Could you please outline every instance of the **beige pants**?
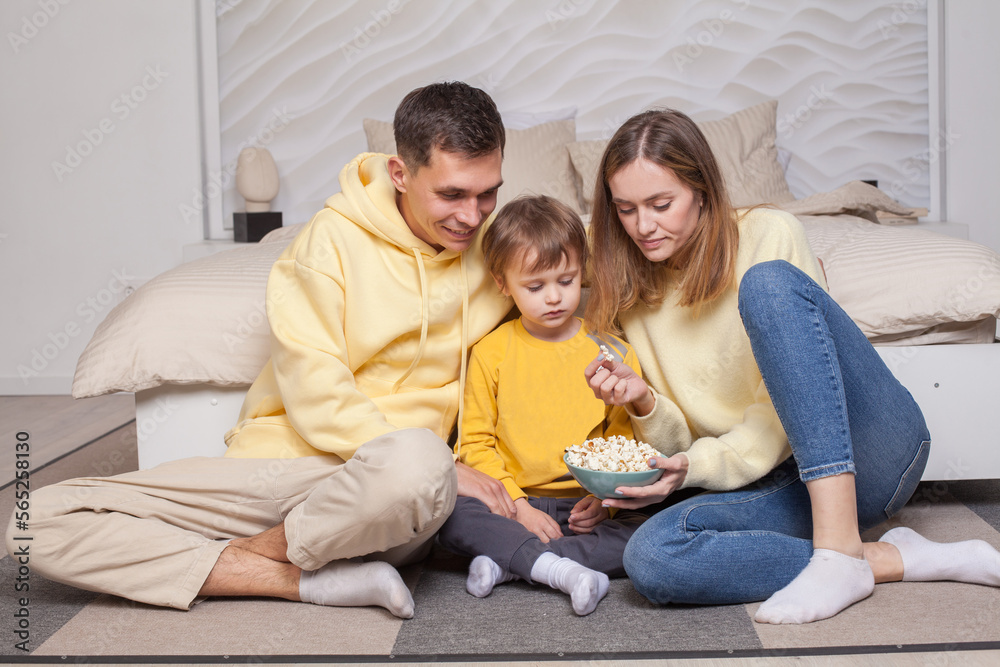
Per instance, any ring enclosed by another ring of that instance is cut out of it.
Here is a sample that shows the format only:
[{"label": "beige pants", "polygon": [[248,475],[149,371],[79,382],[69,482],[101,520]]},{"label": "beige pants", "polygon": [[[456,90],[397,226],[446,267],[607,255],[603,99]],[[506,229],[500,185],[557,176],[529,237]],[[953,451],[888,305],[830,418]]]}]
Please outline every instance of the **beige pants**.
[{"label": "beige pants", "polygon": [[10,554],[29,544],[31,570],[54,581],[151,604],[189,609],[229,538],[253,536],[284,521],[290,561],[305,570],[314,570],[334,560],[358,557],[383,560],[397,566],[419,560],[428,553],[433,536],[453,509],[457,484],[450,448],[428,429],[406,429],[374,439],[360,447],[354,457],[345,462],[335,455],[285,459],[195,458],[166,463],[151,469],[105,478],[77,478],[32,492],[29,530],[16,530],[13,516],[7,532],[7,547]]}]

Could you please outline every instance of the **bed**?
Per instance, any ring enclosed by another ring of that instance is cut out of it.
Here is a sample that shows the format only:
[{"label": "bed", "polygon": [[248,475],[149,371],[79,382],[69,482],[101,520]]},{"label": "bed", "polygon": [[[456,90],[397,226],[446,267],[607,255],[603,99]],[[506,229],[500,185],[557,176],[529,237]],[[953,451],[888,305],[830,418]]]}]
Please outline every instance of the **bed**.
[{"label": "bed", "polygon": [[[699,123],[717,155],[735,205],[771,204],[800,217],[811,245],[823,264],[832,295],[860,326],[901,382],[909,389],[925,413],[934,443],[924,480],[1000,478],[1000,448],[993,422],[1000,395],[1000,345],[995,345],[1000,303],[1000,256],[985,246],[918,228],[878,224],[878,211],[901,215],[911,212],[877,188],[856,181],[831,191],[797,199],[790,193],[775,144],[777,103],[772,101],[754,106],[721,119]],[[271,265],[302,225],[298,224],[272,231],[260,243],[243,245],[184,264],[149,281],[109,313],[79,357],[72,392],[78,398],[116,392],[135,392],[139,464],[143,468],[187,456],[211,456],[224,454],[223,434],[235,424],[244,394],[269,357],[269,330],[264,309],[265,282]],[[526,127],[509,129],[504,166],[505,185],[498,206],[525,190],[555,196],[586,216],[599,159],[607,139],[577,140],[573,117],[556,119],[536,118]],[[363,124],[370,151],[394,153],[391,124],[367,118]]]}]

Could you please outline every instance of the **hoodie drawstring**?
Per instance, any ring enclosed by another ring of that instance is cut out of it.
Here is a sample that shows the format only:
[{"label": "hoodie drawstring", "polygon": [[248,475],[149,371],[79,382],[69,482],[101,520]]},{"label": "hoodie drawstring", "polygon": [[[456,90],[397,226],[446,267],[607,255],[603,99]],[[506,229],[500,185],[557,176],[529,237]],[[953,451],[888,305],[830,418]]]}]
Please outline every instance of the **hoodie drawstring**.
[{"label": "hoodie drawstring", "polygon": [[[456,442],[454,451],[457,457],[460,450],[461,442],[461,426],[464,413],[464,388],[466,383],[469,330],[469,295],[467,270],[464,253],[459,255],[460,267],[462,278],[462,311],[461,356],[460,363],[458,420],[459,436]],[[430,317],[430,307],[428,289],[425,267],[422,254],[418,248],[411,248],[417,261],[420,283],[422,307],[422,318],[420,339],[417,353],[405,373],[395,381],[389,393],[394,395],[421,360],[424,352]]]},{"label": "hoodie drawstring", "polygon": [[454,449],[456,457],[460,454],[461,442],[461,430],[464,411],[464,388],[466,383],[467,369],[468,345],[469,317],[469,298],[468,281],[464,252],[460,256],[460,264],[462,275],[462,291],[463,295],[462,314],[462,345],[459,386],[459,404],[457,428],[458,432]]},{"label": "hoodie drawstring", "polygon": [[[426,273],[422,254],[418,248],[411,248],[417,261],[420,282],[422,311],[421,333],[417,352],[408,369],[394,383],[389,394],[395,394],[401,385],[409,376],[421,360],[424,352],[428,329],[430,315],[429,310],[430,306]],[[462,303],[467,303],[467,299]]]}]

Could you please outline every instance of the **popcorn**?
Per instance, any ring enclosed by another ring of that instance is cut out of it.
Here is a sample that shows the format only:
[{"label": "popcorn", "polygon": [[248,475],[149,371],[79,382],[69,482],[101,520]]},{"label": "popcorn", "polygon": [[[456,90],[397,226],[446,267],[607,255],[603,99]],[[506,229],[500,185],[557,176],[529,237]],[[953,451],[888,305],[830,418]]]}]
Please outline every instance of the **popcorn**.
[{"label": "popcorn", "polygon": [[601,344],[600,346],[600,350],[604,357],[605,361],[614,361],[614,357],[609,350],[605,345]]},{"label": "popcorn", "polygon": [[637,472],[650,470],[647,462],[650,457],[661,456],[661,453],[648,444],[619,435],[606,438],[597,438],[586,440],[583,444],[566,447],[567,462],[575,466],[596,471],[617,472]]}]

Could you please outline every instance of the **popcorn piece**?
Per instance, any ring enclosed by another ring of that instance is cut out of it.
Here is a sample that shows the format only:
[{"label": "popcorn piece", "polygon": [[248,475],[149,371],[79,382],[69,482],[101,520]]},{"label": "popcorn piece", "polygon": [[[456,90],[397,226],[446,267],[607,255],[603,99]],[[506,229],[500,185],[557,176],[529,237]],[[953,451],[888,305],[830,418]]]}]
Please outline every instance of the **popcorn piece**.
[{"label": "popcorn piece", "polygon": [[647,462],[650,457],[661,456],[661,453],[646,443],[618,435],[607,438],[597,438],[586,440],[583,444],[566,447],[567,462],[575,466],[597,471],[618,472],[637,472],[650,470]]},{"label": "popcorn piece", "polygon": [[602,354],[603,354],[606,361],[614,361],[614,357],[609,350],[605,345],[601,344],[599,347]]}]

